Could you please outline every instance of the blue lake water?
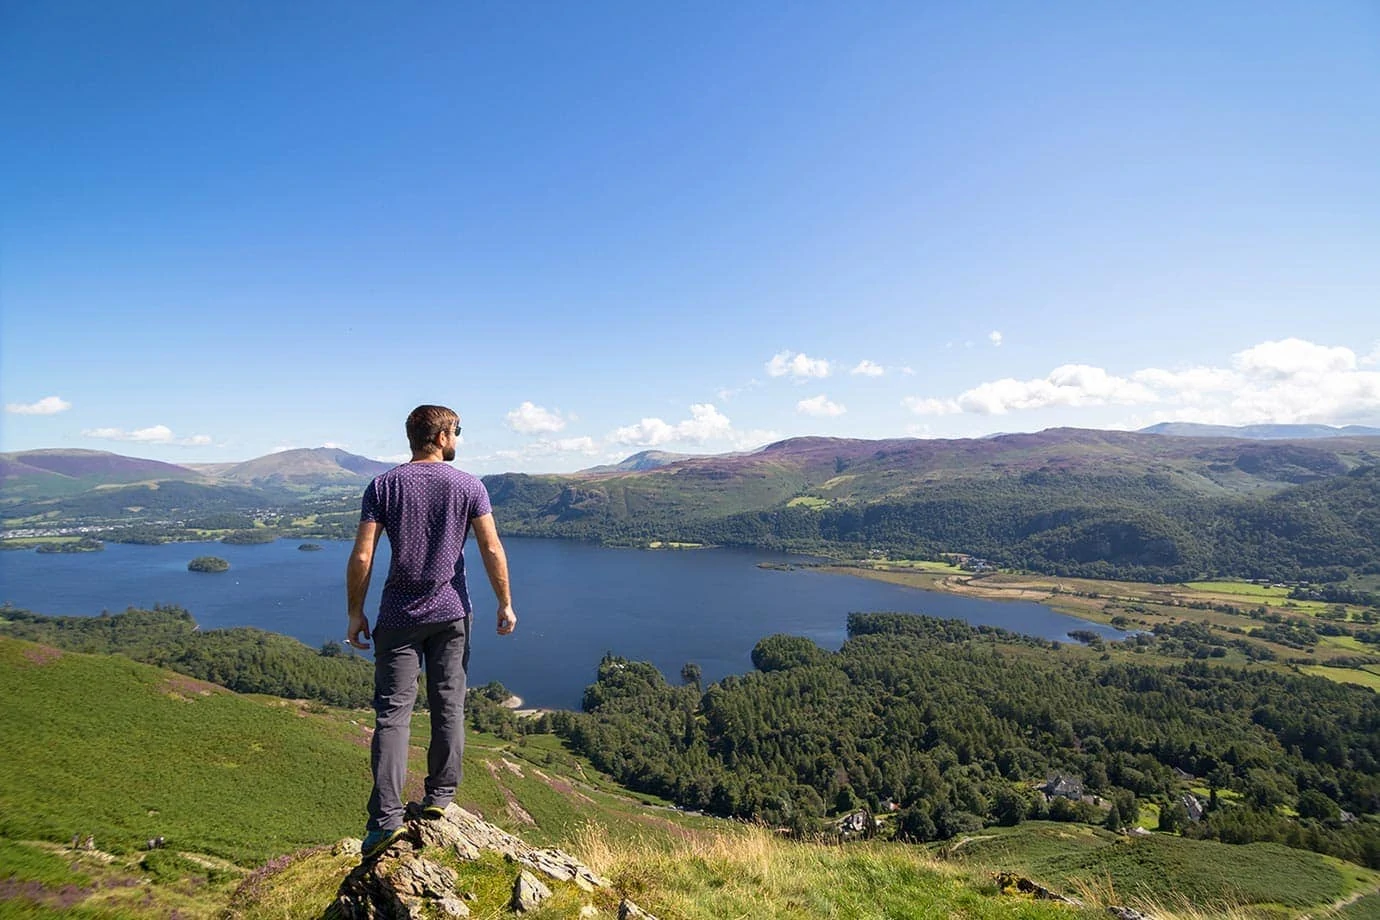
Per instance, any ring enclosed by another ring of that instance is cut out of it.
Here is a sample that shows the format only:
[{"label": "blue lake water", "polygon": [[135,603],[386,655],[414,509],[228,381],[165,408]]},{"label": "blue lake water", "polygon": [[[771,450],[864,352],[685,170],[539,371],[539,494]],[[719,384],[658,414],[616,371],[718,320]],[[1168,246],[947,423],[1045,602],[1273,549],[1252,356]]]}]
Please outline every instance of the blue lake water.
[{"label": "blue lake water", "polygon": [[[466,552],[477,623],[470,676],[472,685],[499,679],[531,706],[576,708],[605,651],[653,663],[675,681],[685,662],[700,664],[706,681],[751,670],[750,651],[760,638],[777,632],[805,636],[826,648],[837,649],[846,637],[846,614],[856,611],[899,611],[955,618],[1062,641],[1071,629],[1087,629],[1112,637],[1119,632],[1027,602],[994,601],[916,590],[850,576],[807,570],[782,571],[759,568],[756,563],[790,561],[785,555],[743,550],[645,551],[552,540],[505,538],[520,626],[511,637],[495,635],[493,598],[476,552]],[[287,540],[264,545],[182,544],[147,546],[108,544],[105,551],[80,555],[0,551],[0,601],[45,614],[90,615],[158,604],[176,604],[190,611],[203,629],[251,626],[290,635],[313,646],[343,637],[346,620],[343,575],[350,543],[323,540],[321,552],[298,551],[299,541]],[[188,573],[189,559],[205,554],[220,556],[232,565],[225,574]],[[371,621],[386,569],[388,549],[384,541],[370,592]]]}]

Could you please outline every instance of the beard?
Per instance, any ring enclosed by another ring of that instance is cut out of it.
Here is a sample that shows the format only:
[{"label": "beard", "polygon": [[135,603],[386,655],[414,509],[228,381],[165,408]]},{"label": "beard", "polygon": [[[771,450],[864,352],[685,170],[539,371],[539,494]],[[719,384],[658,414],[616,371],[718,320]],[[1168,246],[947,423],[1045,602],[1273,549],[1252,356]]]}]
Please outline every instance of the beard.
[{"label": "beard", "polygon": [[444,461],[449,462],[454,460],[456,456],[456,450],[454,446],[443,448],[442,457]]}]

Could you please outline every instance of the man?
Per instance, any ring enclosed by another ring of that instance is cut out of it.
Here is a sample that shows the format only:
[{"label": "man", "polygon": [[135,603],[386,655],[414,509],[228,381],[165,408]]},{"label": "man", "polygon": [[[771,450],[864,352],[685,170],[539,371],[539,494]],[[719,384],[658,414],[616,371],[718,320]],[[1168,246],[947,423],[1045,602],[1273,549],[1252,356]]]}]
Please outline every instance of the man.
[{"label": "man", "polygon": [[[425,666],[431,729],[422,817],[438,818],[453,798],[461,778],[464,731],[463,721],[472,609],[466,585],[463,546],[472,528],[497,602],[497,633],[508,636],[518,620],[512,607],[506,557],[495,526],[487,490],[478,478],[447,465],[454,459],[461,429],[457,413],[443,406],[423,405],[413,410],[405,423],[412,460],[375,478],[365,490],[356,542],[347,566],[348,644],[362,650],[375,646],[375,730],[370,751],[374,785],[368,804],[369,817],[362,849],[366,860],[381,853],[405,833],[403,796],[411,719],[420,667]],[[391,562],[372,633],[364,609],[377,543],[385,532],[391,545]]]}]

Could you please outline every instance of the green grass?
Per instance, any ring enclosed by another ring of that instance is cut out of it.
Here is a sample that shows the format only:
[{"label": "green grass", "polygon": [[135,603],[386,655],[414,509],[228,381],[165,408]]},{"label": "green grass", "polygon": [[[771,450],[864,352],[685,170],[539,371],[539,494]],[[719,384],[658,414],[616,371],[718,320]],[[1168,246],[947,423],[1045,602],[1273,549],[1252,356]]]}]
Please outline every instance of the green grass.
[{"label": "green grass", "polygon": [[20,537],[7,539],[0,542],[0,548],[22,548],[36,547],[45,544],[77,543],[83,537],[78,535],[60,535],[47,537]]},{"label": "green grass", "polygon": [[803,507],[813,510],[820,510],[829,507],[831,502],[828,500],[814,496],[798,496],[789,500],[786,504],[787,507]]},{"label": "green grass", "polygon": [[1380,917],[1380,893],[1372,893],[1353,902],[1335,913],[1323,915],[1330,920],[1373,920]]},{"label": "green grass", "polygon": [[1369,646],[1350,635],[1340,636],[1321,636],[1319,640],[1319,646],[1342,649],[1350,652],[1367,653],[1375,653],[1375,647]]},{"label": "green grass", "polygon": [[91,877],[75,868],[70,861],[49,850],[0,838],[0,882],[31,882],[53,888],[71,885],[83,887],[91,884]]},{"label": "green grass", "polygon": [[[888,844],[836,847],[782,841],[764,829],[721,824],[718,831],[674,839],[664,835],[612,836],[592,827],[576,833],[569,849],[612,883],[613,887],[586,894],[568,883],[546,881],[554,897],[527,916],[537,920],[564,920],[578,915],[581,905],[595,906],[603,917],[616,916],[618,902],[625,896],[663,920],[717,920],[744,917],[799,920],[827,917],[855,920],[901,920],[907,918],[1070,920],[1080,914],[1062,906],[995,894],[995,886],[953,866],[934,861],[915,848]],[[258,920],[319,917],[353,860],[320,852],[306,856],[261,882],[253,898],[239,897],[227,915],[228,920]],[[436,853],[431,855],[459,871],[459,888],[475,895],[469,905],[475,917],[494,918],[509,915],[505,909],[518,868],[490,855],[468,864]]]},{"label": "green grass", "polygon": [[0,772],[0,837],[68,842],[73,834],[94,835],[99,849],[116,853],[130,853],[151,837],[164,836],[170,848],[193,850],[246,864],[358,830],[370,784],[367,749],[335,732],[322,732],[295,706],[270,705],[118,657],[57,654],[36,645],[0,637],[0,735],[6,739],[6,769]]},{"label": "green grass", "polygon": [[1380,674],[1365,669],[1337,668],[1318,665],[1319,666],[1300,666],[1299,670],[1304,673],[1325,678],[1335,682],[1359,685],[1380,692]]},{"label": "green grass", "polygon": [[[954,858],[985,866],[1021,871],[1056,890],[1067,891],[1086,879],[1110,886],[1120,898],[1142,898],[1171,906],[1183,903],[1206,909],[1214,907],[1281,905],[1295,910],[1333,903],[1354,887],[1350,872],[1344,873],[1338,860],[1274,844],[1229,845],[1156,834],[1148,837],[1123,837],[1089,827],[1033,822],[1009,829],[989,828],[954,852]],[[1374,885],[1375,873],[1366,873]]]},{"label": "green grass", "polygon": [[1186,587],[1205,592],[1220,594],[1230,594],[1251,597],[1287,599],[1291,589],[1284,587],[1277,587],[1266,585],[1261,585],[1243,581],[1201,581],[1187,583]]},{"label": "green grass", "polygon": [[928,560],[887,559],[879,562],[889,568],[901,568],[920,572],[946,574],[963,574],[964,570],[958,566],[947,562]]}]

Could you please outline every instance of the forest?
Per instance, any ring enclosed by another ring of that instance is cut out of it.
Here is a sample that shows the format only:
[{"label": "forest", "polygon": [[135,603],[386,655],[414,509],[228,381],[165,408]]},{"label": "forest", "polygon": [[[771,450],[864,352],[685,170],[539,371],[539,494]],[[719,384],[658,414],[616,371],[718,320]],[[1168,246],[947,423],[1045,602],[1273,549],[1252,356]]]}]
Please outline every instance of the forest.
[{"label": "forest", "polygon": [[[606,655],[579,711],[520,720],[501,705],[510,694],[498,683],[470,690],[469,726],[509,738],[550,730],[626,787],[664,797],[688,809],[765,822],[807,835],[824,831],[827,819],[862,809],[895,816],[887,832],[914,841],[940,840],[990,825],[1045,819],[1127,828],[1158,812],[1150,827],[1234,843],[1270,840],[1380,868],[1380,696],[1370,690],[1260,668],[1223,666],[1202,655],[1169,665],[1140,663],[1134,654],[1093,658],[1057,643],[957,621],[906,614],[851,614],[847,640],[838,652],[827,652],[805,638],[777,634],[761,640],[752,652],[754,671],[703,687],[698,667],[689,662],[673,683],[650,664]],[[291,638],[250,628],[200,631],[188,611],[171,606],[90,617],[49,617],[7,606],[0,609],[0,631],[72,651],[119,654],[242,691],[364,709],[372,698],[372,664],[332,641],[314,650]],[[1205,641],[1187,625],[1126,639],[1127,652],[1152,642],[1191,653]],[[1044,790],[1059,776],[1079,786],[1077,795],[1047,795]],[[1188,813],[1186,793],[1202,801],[1202,816]]]},{"label": "forest", "polygon": [[[808,831],[824,818],[863,807],[878,813],[897,807],[896,834],[914,840],[942,839],[985,826],[1042,818],[1126,826],[1136,822],[1144,803],[1156,804],[1161,828],[1230,842],[1275,841],[1380,867],[1380,697],[1371,691],[1253,668],[1222,667],[1199,661],[1160,666],[1072,658],[1054,644],[963,623],[902,614],[850,615],[848,641],[834,654],[802,638],[780,635],[763,639],[752,652],[755,672],[701,688],[692,680],[673,686],[652,665],[606,656],[584,698],[582,713],[557,713],[552,725],[572,746],[625,784],[710,813],[756,819]],[[1057,776],[1076,778],[1086,795],[1047,797],[1040,789]],[[1207,811],[1199,821],[1188,818],[1181,796],[1196,787]]]}]

